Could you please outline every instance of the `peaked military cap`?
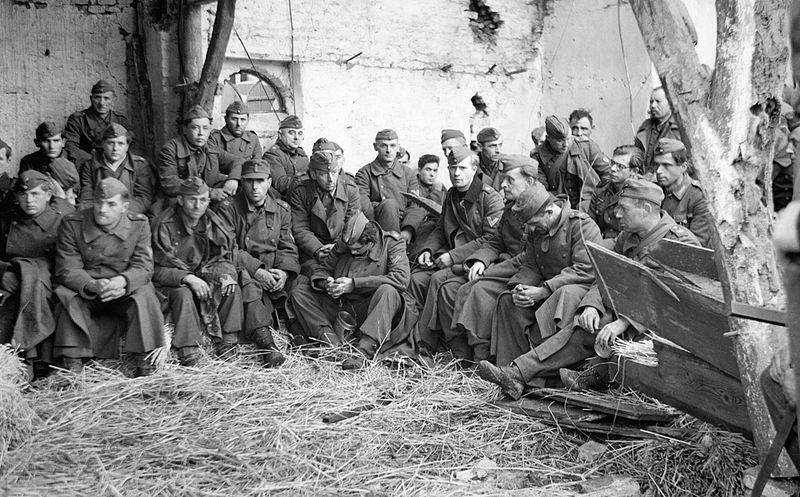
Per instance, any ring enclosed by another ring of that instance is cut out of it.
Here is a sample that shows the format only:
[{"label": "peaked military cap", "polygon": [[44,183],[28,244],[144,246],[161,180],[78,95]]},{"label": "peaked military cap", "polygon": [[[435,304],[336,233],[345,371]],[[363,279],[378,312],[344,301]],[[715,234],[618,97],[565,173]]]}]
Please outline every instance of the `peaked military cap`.
[{"label": "peaked military cap", "polygon": [[387,140],[397,140],[398,136],[396,132],[392,129],[383,129],[376,134],[375,141]]},{"label": "peaked military cap", "polygon": [[499,131],[495,128],[492,127],[488,127],[481,130],[477,135],[476,139],[479,143],[483,143],[496,141],[500,139],[501,135]]},{"label": "peaked military cap", "polygon": [[200,195],[210,191],[207,185],[200,177],[194,176],[190,176],[181,182],[178,192],[179,195],[185,195],[189,196]]},{"label": "peaked military cap", "polygon": [[51,121],[45,121],[40,124],[36,129],[35,134],[37,140],[40,140],[52,137],[60,134],[63,131],[57,127],[55,123]]},{"label": "peaked military cap", "polygon": [[126,137],[129,142],[133,141],[133,136],[132,132],[128,131],[124,126],[118,123],[110,123],[104,130],[101,139],[103,141],[114,138]]},{"label": "peaked military cap", "polygon": [[94,84],[91,89],[91,94],[97,94],[110,92],[115,93],[114,87],[107,81],[101,79]]},{"label": "peaked military cap", "polygon": [[465,145],[453,148],[450,152],[447,157],[449,165],[454,165],[459,163],[473,155],[472,151]]},{"label": "peaked military cap", "polygon": [[337,169],[338,162],[333,151],[329,150],[321,150],[313,153],[309,162],[309,168],[322,171],[328,171]]},{"label": "peaked military cap", "polygon": [[303,127],[302,120],[301,122],[300,118],[294,115],[289,115],[281,121],[279,125],[279,129],[302,129]]},{"label": "peaked military cap", "polygon": [[462,143],[466,143],[466,139],[464,134],[461,131],[453,129],[443,129],[441,132],[441,144],[448,140],[453,139],[459,139]]},{"label": "peaked military cap", "polygon": [[567,120],[561,117],[554,115],[550,115],[545,120],[545,129],[547,136],[548,136],[554,139],[563,139],[570,135],[570,126]]},{"label": "peaked military cap", "polygon": [[342,232],[342,241],[346,244],[351,244],[357,242],[360,238],[365,228],[369,221],[363,212],[358,212],[358,214],[350,218],[347,222]]},{"label": "peaked military cap", "polygon": [[94,197],[96,200],[103,199],[108,199],[121,194],[125,195],[129,193],[127,187],[120,181],[114,178],[108,177],[99,181],[94,191]]},{"label": "peaked military cap", "polygon": [[269,164],[265,161],[261,159],[254,159],[243,162],[242,169],[241,177],[244,179],[266,179],[271,177]]},{"label": "peaked military cap", "polygon": [[543,185],[538,181],[524,190],[519,196],[512,207],[512,211],[517,218],[524,222],[528,221],[544,207],[549,204],[552,198],[551,194],[547,192]]},{"label": "peaked military cap", "polygon": [[184,113],[183,120],[184,123],[187,123],[194,119],[205,118],[211,120],[211,117],[207,111],[202,106],[198,105],[194,105]]},{"label": "peaked military cap", "polygon": [[625,197],[644,200],[648,201],[660,206],[664,199],[664,193],[661,187],[650,181],[639,178],[628,178],[623,184],[620,197]]},{"label": "peaked military cap", "polygon": [[237,100],[231,103],[226,109],[225,113],[226,115],[233,114],[244,114],[249,115],[250,113],[248,107],[242,102]]},{"label": "peaked military cap", "polygon": [[47,190],[49,191],[50,180],[48,176],[36,170],[28,170],[21,173],[14,184],[13,190],[18,193],[30,190],[44,184],[48,186]]},{"label": "peaked military cap", "polygon": [[660,138],[653,152],[657,155],[661,155],[663,154],[680,152],[686,150],[685,145],[681,141],[669,138]]}]

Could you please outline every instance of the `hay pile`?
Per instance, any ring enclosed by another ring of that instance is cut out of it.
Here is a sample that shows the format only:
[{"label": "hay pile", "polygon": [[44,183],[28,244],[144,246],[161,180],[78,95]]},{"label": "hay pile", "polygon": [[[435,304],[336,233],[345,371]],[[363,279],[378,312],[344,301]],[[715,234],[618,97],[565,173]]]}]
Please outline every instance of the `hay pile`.
[{"label": "hay pile", "polygon": [[6,344],[0,344],[0,462],[2,462],[9,447],[23,443],[30,437],[36,415],[23,397],[21,390],[27,383],[27,370],[24,364],[17,355],[16,350]]},{"label": "hay pile", "polygon": [[[686,495],[681,481],[665,481],[677,473],[692,479],[701,462],[694,453],[686,460],[687,444],[672,441],[614,442],[608,456],[595,463],[578,462],[577,449],[587,438],[491,406],[498,395],[496,387],[443,365],[430,372],[416,368],[392,369],[377,365],[358,373],[340,371],[336,357],[313,360],[291,353],[285,366],[276,370],[264,370],[248,357],[229,363],[210,361],[193,370],[171,366],[151,377],[132,379],[104,366],[89,366],[82,378],[61,374],[39,383],[27,396],[42,420],[30,441],[0,459],[0,487],[9,495],[122,495],[129,496],[218,495],[509,495],[513,488],[544,487],[548,496],[564,495],[577,482],[612,472],[631,474],[647,487],[662,489],[653,495]],[[731,459],[710,452],[704,463],[711,475],[739,481],[742,467],[733,468]],[[455,478],[484,459],[495,462],[499,469],[480,473],[478,479]],[[364,411],[357,416],[334,424],[323,423],[323,415],[349,410]],[[715,495],[728,495],[714,490],[728,488],[709,478],[705,488]],[[753,450],[736,446],[740,458]],[[650,468],[668,467],[658,474],[646,474]],[[722,441],[735,436],[717,432]]]}]

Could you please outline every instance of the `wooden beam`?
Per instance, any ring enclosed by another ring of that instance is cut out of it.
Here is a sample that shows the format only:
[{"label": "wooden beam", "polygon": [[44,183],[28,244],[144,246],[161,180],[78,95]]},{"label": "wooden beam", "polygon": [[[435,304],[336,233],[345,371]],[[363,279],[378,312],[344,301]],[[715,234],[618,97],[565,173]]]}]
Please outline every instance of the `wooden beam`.
[{"label": "wooden beam", "polygon": [[216,90],[218,81],[225,58],[228,42],[233,28],[235,17],[236,0],[218,0],[215,19],[211,37],[199,81],[195,102],[210,111]]},{"label": "wooden beam", "polygon": [[586,422],[599,420],[607,417],[605,414],[578,409],[573,407],[565,406],[563,402],[556,402],[524,397],[518,400],[502,399],[493,404],[499,408],[523,415],[546,420],[555,420],[563,422],[568,419],[573,419],[577,421]]},{"label": "wooden beam", "polygon": [[617,419],[622,419],[640,422],[646,422],[669,423],[677,417],[678,412],[672,409],[661,409],[646,405],[640,402],[632,402],[618,395],[610,394],[601,397],[596,393],[590,394],[579,392],[567,391],[560,389],[543,388],[532,391],[532,395],[557,401],[563,404],[608,414]]}]

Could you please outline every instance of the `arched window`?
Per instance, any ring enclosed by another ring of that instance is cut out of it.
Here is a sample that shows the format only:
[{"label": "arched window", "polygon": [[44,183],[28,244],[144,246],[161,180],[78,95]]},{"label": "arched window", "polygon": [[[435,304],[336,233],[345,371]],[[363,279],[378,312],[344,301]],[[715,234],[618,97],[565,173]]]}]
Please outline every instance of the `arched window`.
[{"label": "arched window", "polygon": [[235,94],[235,98],[246,102],[252,114],[265,114],[272,113],[287,114],[287,105],[280,87],[268,76],[251,69],[243,69],[231,75],[227,81]]}]

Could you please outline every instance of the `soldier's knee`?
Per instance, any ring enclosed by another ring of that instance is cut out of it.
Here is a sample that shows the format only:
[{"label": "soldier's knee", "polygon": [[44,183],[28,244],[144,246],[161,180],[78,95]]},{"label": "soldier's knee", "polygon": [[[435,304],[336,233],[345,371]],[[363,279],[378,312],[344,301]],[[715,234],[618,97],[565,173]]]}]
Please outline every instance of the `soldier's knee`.
[{"label": "soldier's knee", "polygon": [[378,287],[374,293],[374,297],[381,298],[387,298],[398,299],[400,298],[400,294],[396,288],[387,284],[383,284]]}]

